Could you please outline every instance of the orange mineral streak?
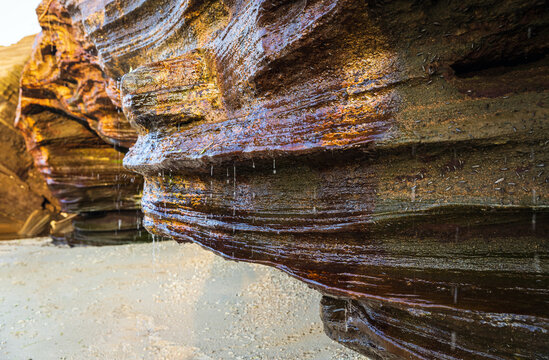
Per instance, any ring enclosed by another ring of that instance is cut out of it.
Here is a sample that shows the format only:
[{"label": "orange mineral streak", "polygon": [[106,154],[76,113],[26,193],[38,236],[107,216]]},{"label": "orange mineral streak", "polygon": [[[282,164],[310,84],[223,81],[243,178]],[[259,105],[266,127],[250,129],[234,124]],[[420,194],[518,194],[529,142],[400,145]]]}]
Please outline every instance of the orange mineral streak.
[{"label": "orange mineral streak", "polygon": [[108,80],[99,66],[96,48],[85,39],[80,28],[73,23],[66,9],[58,0],[42,2],[37,11],[43,31],[36,37],[31,57],[23,69],[17,119],[17,127],[22,131],[28,149],[54,197],[58,200],[63,211],[80,215],[73,219],[73,231],[52,235],[56,238],[75,243],[116,243],[148,239],[140,230],[141,214],[138,203],[142,184],[142,179],[126,171],[122,167],[123,149],[131,146],[136,139],[136,134],[120,110],[111,100],[106,92]]},{"label": "orange mineral streak", "polygon": [[27,75],[21,80],[22,94],[20,106],[23,112],[31,111],[36,106],[59,110],[74,118],[84,121],[100,136],[107,142],[124,147],[130,147],[136,139],[136,135],[123,115],[110,100],[106,90],[108,81],[97,63],[96,50],[83,36],[79,29],[73,25],[65,9],[60,5],[59,1],[50,1],[40,21],[42,32],[37,36],[31,61],[27,64],[25,71]]}]

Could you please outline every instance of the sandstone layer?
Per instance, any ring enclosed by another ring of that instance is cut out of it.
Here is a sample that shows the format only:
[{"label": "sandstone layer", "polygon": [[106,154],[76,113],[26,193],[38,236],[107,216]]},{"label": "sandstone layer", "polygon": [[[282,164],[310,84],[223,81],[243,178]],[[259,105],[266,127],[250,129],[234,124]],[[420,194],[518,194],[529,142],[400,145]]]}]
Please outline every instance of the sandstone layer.
[{"label": "sandstone layer", "polygon": [[19,90],[19,82],[22,69],[29,57],[33,42],[34,36],[30,36],[9,47],[0,47],[0,150],[1,154],[0,159],[0,239],[6,238],[11,239],[21,236],[35,236],[40,234],[47,233],[50,220],[55,217],[58,207],[40,174],[33,164],[32,158],[26,151],[24,139],[14,126],[15,115]]},{"label": "sandstone layer", "polygon": [[[270,264],[310,284],[327,295],[322,305],[328,335],[374,358],[539,358],[549,353],[549,263],[548,224],[549,102],[549,14],[544,1],[504,0],[425,2],[336,0],[187,1],[181,0],[59,0],[84,38],[95,46],[99,66],[108,78],[110,98],[119,102],[139,137],[125,157],[124,166],[145,176],[142,204],[146,227],[154,233],[200,244],[228,258]],[[111,89],[120,81],[120,92]]]},{"label": "sandstone layer", "polygon": [[85,243],[131,241],[148,237],[139,230],[142,216],[139,210],[139,198],[142,186],[141,177],[123,170],[122,159],[127,148],[135,141],[136,133],[108,95],[108,80],[99,66],[95,47],[84,38],[78,27],[74,27],[66,10],[56,1],[44,1],[37,9],[37,15],[43,31],[37,35],[30,59],[23,69],[18,113],[17,126],[22,132],[35,164],[44,177],[51,192],[58,201],[63,211],[78,216],[70,218],[74,231],[53,235],[75,243]]}]

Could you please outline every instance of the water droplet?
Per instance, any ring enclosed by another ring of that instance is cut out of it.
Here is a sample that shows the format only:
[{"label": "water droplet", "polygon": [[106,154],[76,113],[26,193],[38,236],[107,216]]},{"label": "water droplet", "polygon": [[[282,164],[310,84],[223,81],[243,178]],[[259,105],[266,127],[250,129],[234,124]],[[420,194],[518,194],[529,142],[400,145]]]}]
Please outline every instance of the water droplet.
[{"label": "water droplet", "polygon": [[535,271],[539,273],[540,272],[542,271],[540,263],[540,259],[538,254],[535,254],[534,257],[533,264]]},{"label": "water droplet", "polygon": [[152,236],[152,251],[153,269],[153,273],[156,272],[156,241],[154,233]]}]

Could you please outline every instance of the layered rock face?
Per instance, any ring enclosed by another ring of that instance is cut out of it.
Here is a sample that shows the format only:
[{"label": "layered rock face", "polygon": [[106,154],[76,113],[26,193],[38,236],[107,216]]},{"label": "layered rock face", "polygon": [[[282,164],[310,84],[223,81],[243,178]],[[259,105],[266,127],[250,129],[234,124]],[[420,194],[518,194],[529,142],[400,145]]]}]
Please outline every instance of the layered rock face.
[{"label": "layered rock face", "polygon": [[54,218],[58,208],[38,170],[34,166],[31,156],[26,152],[25,141],[14,125],[15,115],[19,90],[19,82],[22,69],[30,54],[34,36],[23,38],[17,44],[7,47],[0,47],[0,150],[2,154],[0,158],[0,239],[6,238],[11,239],[21,236],[26,237],[39,235],[47,232],[50,220]]},{"label": "layered rock face", "polygon": [[86,39],[96,47],[100,66],[112,85],[121,80],[120,101],[126,116],[138,132],[138,140],[126,155],[124,166],[145,176],[142,205],[148,230],[181,241],[195,241],[226,257],[276,266],[325,293],[321,311],[328,335],[374,358],[541,358],[549,352],[549,332],[548,161],[549,14],[543,1],[449,1],[439,2],[331,0],[324,1],[246,0],[217,1],[149,0],[131,1],[59,0]]},{"label": "layered rock face", "polygon": [[[56,1],[45,1],[36,10],[43,31],[37,36],[30,60],[24,67],[21,82],[21,92],[17,125],[25,137],[28,149],[37,167],[45,178],[49,188],[65,212],[79,215],[71,220],[75,230],[67,235],[54,234],[54,237],[66,237],[70,243],[114,243],[139,240],[148,236],[140,231],[141,215],[139,204],[142,182],[141,177],[124,170],[121,164],[125,149],[135,141],[136,133],[108,95],[109,82],[98,65],[94,45],[85,40],[79,29],[74,26],[66,10]],[[112,96],[116,101],[116,91],[110,91]]]}]

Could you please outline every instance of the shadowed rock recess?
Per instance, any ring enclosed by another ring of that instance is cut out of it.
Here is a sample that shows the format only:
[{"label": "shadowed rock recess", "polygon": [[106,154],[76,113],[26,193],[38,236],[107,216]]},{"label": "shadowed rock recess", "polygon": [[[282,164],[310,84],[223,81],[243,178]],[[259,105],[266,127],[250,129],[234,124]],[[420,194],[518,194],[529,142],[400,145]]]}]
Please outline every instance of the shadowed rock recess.
[{"label": "shadowed rock recess", "polygon": [[72,243],[109,244],[148,239],[148,234],[140,230],[142,214],[138,207],[142,184],[141,177],[122,169],[123,152],[136,140],[136,134],[122,113],[108,97],[108,80],[97,63],[97,54],[93,45],[84,38],[80,30],[74,26],[66,10],[56,1],[46,1],[36,9],[42,31],[37,35],[31,57],[23,70],[17,119],[17,126],[22,132],[35,164],[44,177],[51,192],[58,201],[63,211],[72,215],[64,220],[70,224],[57,223],[53,230],[53,237]]},{"label": "shadowed rock recess", "polygon": [[[114,103],[120,105],[139,137],[124,159],[124,167],[145,176],[142,204],[148,231],[180,241],[194,241],[228,258],[272,265],[304,281],[325,294],[320,310],[328,336],[375,359],[447,359],[546,358],[549,353],[549,172],[549,91],[549,14],[546,1],[486,0],[477,1],[249,0],[57,0],[45,2],[51,12],[58,8],[65,23],[55,22],[60,34],[82,34],[77,41],[93,45],[92,63],[107,77],[105,91]],[[61,109],[76,129],[52,132],[95,144],[77,131],[121,142],[101,126],[103,120],[86,101],[87,95],[76,78],[67,97],[56,95],[57,104],[41,104],[48,93],[42,85],[37,95],[24,81],[22,106],[35,124],[53,127]],[[34,56],[47,57],[54,53],[45,35]],[[34,151],[56,145],[53,139]],[[26,107],[25,96],[34,99]]]}]

